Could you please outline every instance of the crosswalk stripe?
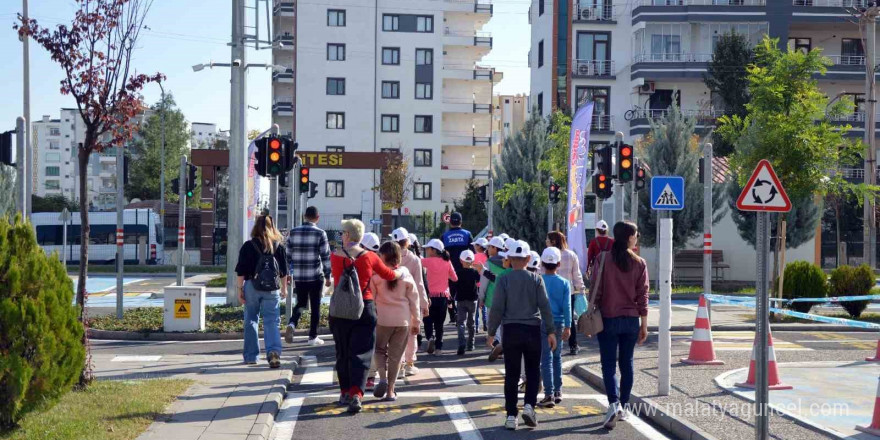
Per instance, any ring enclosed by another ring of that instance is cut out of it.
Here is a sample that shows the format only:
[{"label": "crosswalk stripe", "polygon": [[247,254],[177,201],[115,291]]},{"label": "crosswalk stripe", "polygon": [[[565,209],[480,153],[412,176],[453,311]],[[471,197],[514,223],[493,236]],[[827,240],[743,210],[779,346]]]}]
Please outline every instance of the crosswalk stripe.
[{"label": "crosswalk stripe", "polygon": [[445,395],[441,397],[444,408],[452,421],[459,435],[462,440],[483,440],[479,430],[472,421],[465,408],[457,397],[449,395]]},{"label": "crosswalk stripe", "polygon": [[467,371],[472,375],[474,379],[482,385],[499,385],[503,386],[504,382],[504,376],[498,369],[486,368],[468,368]]},{"label": "crosswalk stripe", "polygon": [[435,371],[445,385],[478,385],[468,374],[464,369],[458,368],[436,368]]},{"label": "crosswalk stripe", "polygon": [[302,377],[299,385],[324,385],[329,386],[334,384],[334,367],[308,367]]}]

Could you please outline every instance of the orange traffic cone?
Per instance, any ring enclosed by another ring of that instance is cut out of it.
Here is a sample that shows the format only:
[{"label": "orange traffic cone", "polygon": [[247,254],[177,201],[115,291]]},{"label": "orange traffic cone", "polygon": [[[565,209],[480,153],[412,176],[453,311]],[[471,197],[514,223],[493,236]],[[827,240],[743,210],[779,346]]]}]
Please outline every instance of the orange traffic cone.
[{"label": "orange traffic cone", "polygon": [[701,296],[699,302],[690,349],[689,356],[685,359],[681,359],[681,362],[693,365],[724,365],[723,361],[716,359],[714,349],[710,322],[708,313],[707,304],[705,297]]},{"label": "orange traffic cone", "polygon": [[[778,372],[775,353],[772,336],[768,330],[768,362],[767,369],[769,390],[783,390],[792,389],[793,387],[789,385],[782,384]],[[747,388],[756,388],[756,361],[757,339],[757,333],[753,347],[747,381],[744,383],[737,383],[735,386]]]},{"label": "orange traffic cone", "polygon": [[877,350],[874,358],[865,358],[866,361],[873,362],[880,362],[880,340],[878,340]]},{"label": "orange traffic cone", "polygon": [[871,424],[868,426],[856,426],[856,430],[874,435],[875,436],[880,436],[880,384],[878,384],[878,388],[877,393],[875,399],[875,403],[873,417]]}]

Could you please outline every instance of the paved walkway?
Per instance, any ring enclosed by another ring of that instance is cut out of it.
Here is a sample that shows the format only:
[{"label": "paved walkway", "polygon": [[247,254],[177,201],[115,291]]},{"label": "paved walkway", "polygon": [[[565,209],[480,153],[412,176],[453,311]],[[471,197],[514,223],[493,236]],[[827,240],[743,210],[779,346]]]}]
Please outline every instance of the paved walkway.
[{"label": "paved walkway", "polygon": [[150,379],[163,377],[186,378],[197,381],[167,411],[168,416],[152,424],[137,440],[169,439],[182,440],[222,439],[237,440],[262,440],[268,437],[274,423],[274,419],[292,375],[292,371],[295,366],[292,355],[282,357],[282,368],[270,369],[264,361],[257,365],[244,365],[240,354],[196,355],[119,355],[98,353],[93,356],[96,376],[100,379],[129,380]]}]

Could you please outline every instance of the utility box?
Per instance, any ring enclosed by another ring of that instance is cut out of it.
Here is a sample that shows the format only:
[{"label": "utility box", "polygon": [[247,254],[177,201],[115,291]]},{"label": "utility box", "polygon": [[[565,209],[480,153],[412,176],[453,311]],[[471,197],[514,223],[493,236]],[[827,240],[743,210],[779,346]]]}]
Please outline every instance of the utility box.
[{"label": "utility box", "polygon": [[205,286],[169,286],[164,288],[164,332],[182,332],[205,331]]}]

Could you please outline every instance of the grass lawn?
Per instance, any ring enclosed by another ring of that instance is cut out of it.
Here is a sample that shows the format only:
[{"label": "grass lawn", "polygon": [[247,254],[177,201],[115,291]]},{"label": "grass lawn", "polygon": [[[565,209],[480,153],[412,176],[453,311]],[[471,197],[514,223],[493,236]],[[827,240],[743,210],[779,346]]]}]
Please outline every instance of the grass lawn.
[{"label": "grass lawn", "polygon": [[[146,307],[126,309],[121,321],[116,319],[115,315],[109,315],[89,318],[89,327],[102,330],[131,331],[147,333],[161,332],[163,327],[163,309],[159,307]],[[243,306],[236,306],[221,305],[206,307],[206,333],[235,333],[243,331]],[[320,327],[328,327],[329,306],[322,304]],[[310,311],[304,311],[298,328],[307,330],[310,320]],[[285,314],[286,304],[282,301],[281,310],[281,321],[282,329],[286,324]]]},{"label": "grass lawn", "polygon": [[84,391],[72,391],[64,395],[55,406],[27,414],[20,422],[20,427],[10,432],[0,433],[0,440],[75,440],[79,439],[98,440],[129,440],[134,439],[144,432],[157,416],[161,415],[164,409],[190,386],[193,381],[185,380],[170,380],[163,379],[140,381],[96,381]]},{"label": "grass lawn", "polygon": [[[846,319],[858,321],[876,323],[880,323],[880,314],[876,313],[862,313],[859,318],[855,319],[848,314],[842,312],[840,313],[823,314],[823,316],[829,316],[829,317]],[[792,323],[812,323],[816,321],[799,319],[788,315],[783,315],[781,321],[781,322]]]},{"label": "grass lawn", "polygon": [[214,278],[210,280],[206,283],[206,287],[226,287],[227,278],[226,275],[221,275],[221,276]]}]

